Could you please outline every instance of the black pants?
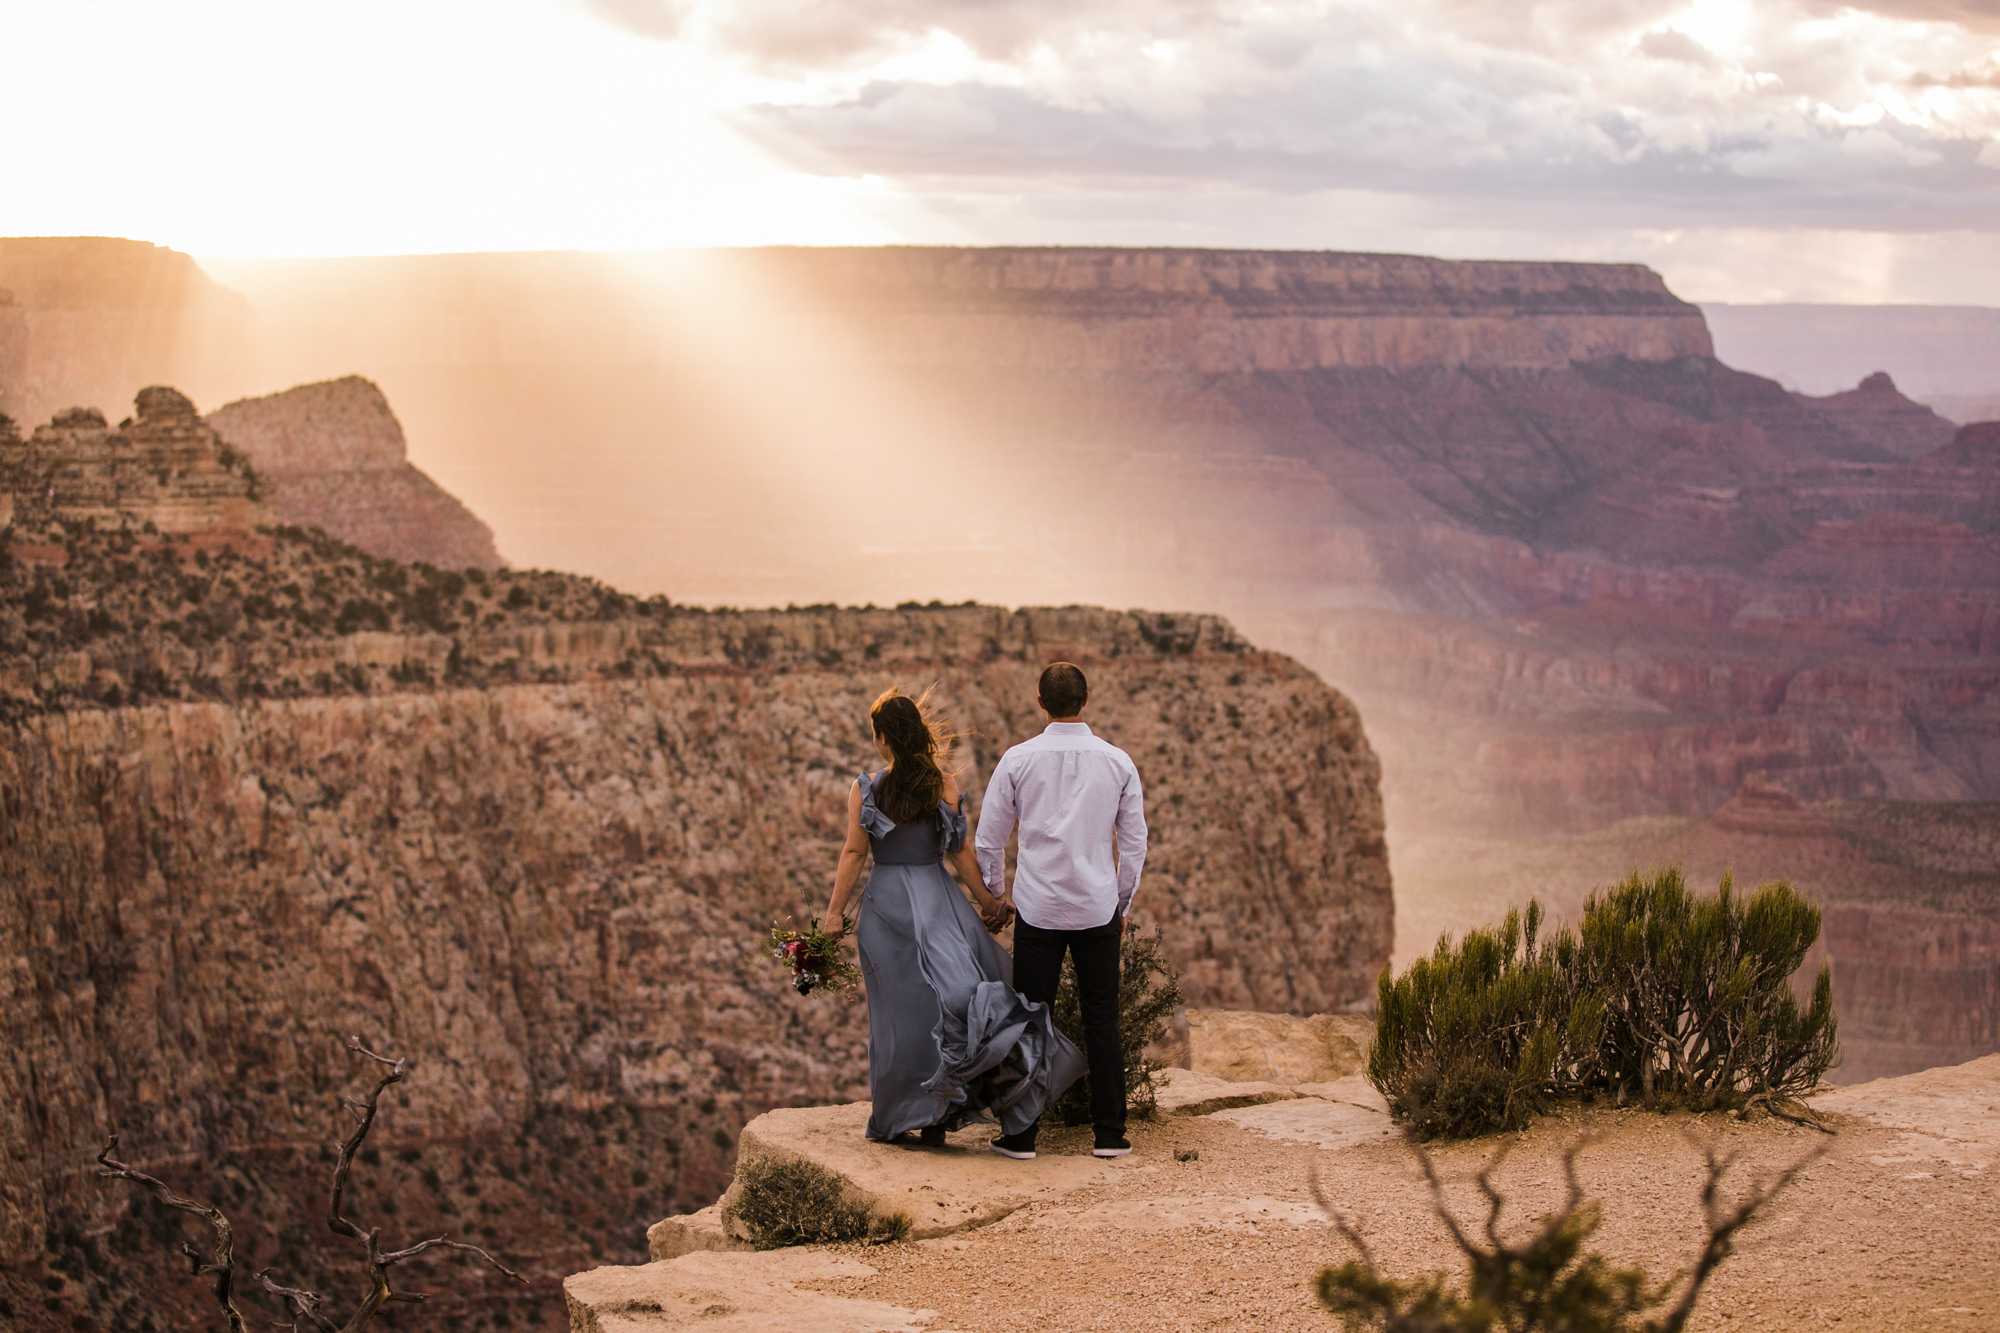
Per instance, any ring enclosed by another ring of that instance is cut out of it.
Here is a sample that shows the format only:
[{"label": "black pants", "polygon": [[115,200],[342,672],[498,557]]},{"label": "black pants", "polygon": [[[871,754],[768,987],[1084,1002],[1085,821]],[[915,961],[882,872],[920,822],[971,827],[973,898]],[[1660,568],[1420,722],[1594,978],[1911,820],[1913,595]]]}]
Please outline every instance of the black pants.
[{"label": "black pants", "polygon": [[1014,939],[1015,986],[1028,1000],[1051,1005],[1057,992],[1065,951],[1073,958],[1081,1009],[1091,1090],[1091,1114],[1098,1132],[1122,1137],[1127,1113],[1119,1006],[1121,931],[1116,917],[1101,927],[1075,930],[1045,930],[1017,917]]}]

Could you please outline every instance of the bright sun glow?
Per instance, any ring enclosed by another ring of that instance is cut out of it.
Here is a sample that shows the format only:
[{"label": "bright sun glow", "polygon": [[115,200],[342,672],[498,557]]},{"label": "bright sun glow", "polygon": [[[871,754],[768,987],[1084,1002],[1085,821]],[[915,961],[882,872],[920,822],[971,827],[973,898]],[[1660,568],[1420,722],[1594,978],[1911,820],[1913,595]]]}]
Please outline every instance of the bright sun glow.
[{"label": "bright sun glow", "polygon": [[552,248],[623,248],[783,242],[871,243],[897,239],[868,211],[883,191],[860,180],[803,174],[729,128],[718,115],[742,90],[705,74],[690,52],[632,36],[568,10],[526,0],[495,0],[472,11],[372,0],[338,6],[112,0],[86,4],[15,0],[0,18],[0,50],[74,53],[70,58],[8,63],[9,99],[17,106],[61,107],[60,118],[0,139],[0,231],[12,234],[127,234],[202,254],[252,256]]}]

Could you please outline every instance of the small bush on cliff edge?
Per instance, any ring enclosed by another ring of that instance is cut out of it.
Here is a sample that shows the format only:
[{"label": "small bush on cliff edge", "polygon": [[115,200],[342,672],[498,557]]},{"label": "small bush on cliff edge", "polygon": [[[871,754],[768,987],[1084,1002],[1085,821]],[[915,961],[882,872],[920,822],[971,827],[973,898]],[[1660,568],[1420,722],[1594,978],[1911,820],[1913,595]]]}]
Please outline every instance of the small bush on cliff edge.
[{"label": "small bush on cliff edge", "polygon": [[765,1155],[740,1162],[737,1173],[738,1194],[725,1211],[726,1220],[740,1223],[757,1249],[866,1240],[889,1243],[905,1239],[912,1223],[905,1213],[877,1219],[866,1206],[849,1198],[842,1178],[809,1160]]},{"label": "small bush on cliff edge", "polygon": [[[1125,1087],[1130,1115],[1146,1119],[1155,1114],[1158,1079],[1167,1066],[1149,1053],[1167,1036],[1174,1009],[1184,1001],[1177,975],[1163,956],[1161,935],[1157,928],[1149,938],[1129,930],[1122,944],[1119,995],[1120,1032],[1123,1050]],[[1066,955],[1053,1008],[1054,1025],[1082,1050],[1085,1046],[1081,1008],[1071,959]],[[1053,1113],[1067,1125],[1090,1124],[1090,1081],[1087,1074],[1070,1087],[1056,1103]]]},{"label": "small bush on cliff edge", "polygon": [[1543,910],[1532,900],[1525,915],[1511,910],[1499,930],[1470,930],[1456,947],[1442,939],[1430,959],[1420,959],[1399,979],[1384,971],[1379,980],[1376,1036],[1369,1052],[1369,1076],[1417,1139],[1460,1137],[1521,1126],[1552,1097],[1581,1091],[1590,1078],[1604,1011],[1603,997],[1595,992],[1579,993],[1578,949],[1574,934],[1561,930],[1543,947],[1537,948]]},{"label": "small bush on cliff edge", "polygon": [[1676,1104],[1699,1110],[1740,1107],[1749,1101],[1792,1098],[1811,1090],[1839,1056],[1829,968],[1821,964],[1808,1007],[1802,1012],[1790,984],[1819,934],[1820,910],[1783,881],[1764,886],[1744,900],[1726,874],[1714,896],[1690,893],[1679,870],[1634,876],[1587,902],[1581,930],[1581,956],[1592,970],[1589,983],[1608,998],[1602,1040],[1598,1049],[1597,1084],[1621,1097],[1635,1093],[1649,1102]]},{"label": "small bush on cliff edge", "polygon": [[1538,949],[1541,908],[1531,901],[1524,919],[1513,911],[1498,930],[1471,930],[1456,947],[1447,939],[1399,978],[1385,970],[1378,981],[1379,1013],[1368,1075],[1417,1138],[1464,1137],[1519,1126],[1554,1098],[1604,1096],[1705,1110],[1762,1103],[1774,1110],[1814,1086],[1839,1057],[1829,970],[1821,966],[1810,1003],[1801,1011],[1790,981],[1819,935],[1820,911],[1783,881],[1767,885],[1743,899],[1726,875],[1714,896],[1693,895],[1676,868],[1640,874],[1588,899],[1579,931],[1560,930]]}]

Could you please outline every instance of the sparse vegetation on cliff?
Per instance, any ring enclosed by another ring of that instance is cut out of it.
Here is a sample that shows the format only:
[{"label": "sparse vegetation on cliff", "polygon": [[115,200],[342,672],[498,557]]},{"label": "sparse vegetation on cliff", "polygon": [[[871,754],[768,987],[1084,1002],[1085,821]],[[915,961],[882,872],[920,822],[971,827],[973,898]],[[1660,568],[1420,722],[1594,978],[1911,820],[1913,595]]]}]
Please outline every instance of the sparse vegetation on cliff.
[{"label": "sparse vegetation on cliff", "polygon": [[738,1164],[737,1193],[726,1210],[728,1219],[743,1226],[758,1249],[858,1241],[890,1243],[906,1238],[913,1223],[906,1213],[896,1213],[878,1220],[865,1205],[848,1198],[843,1178],[810,1161],[791,1157],[759,1157]]},{"label": "sparse vegetation on cliff", "polygon": [[1377,1033],[1369,1058],[1369,1076],[1417,1138],[1463,1137],[1515,1127],[1557,1099],[1606,1097],[1702,1110],[1746,1108],[1755,1102],[1787,1116],[1786,1103],[1814,1087],[1839,1056],[1829,968],[1821,965],[1810,1003],[1802,1011],[1790,983],[1819,934],[1820,910],[1781,880],[1742,897],[1726,875],[1714,896],[1692,894],[1677,869],[1635,875],[1586,901],[1579,931],[1559,930],[1543,942],[1539,902],[1509,914],[1499,929],[1469,931],[1455,947],[1448,939],[1399,978],[1382,972]]},{"label": "sparse vegetation on cliff", "polygon": [[[0,539],[0,716],[96,705],[113,707],[165,700],[287,698],[438,684],[480,684],[540,678],[540,668],[491,650],[491,640],[549,626],[611,621],[656,623],[686,611],[663,598],[639,599],[582,576],[540,571],[447,570],[372,557],[315,529],[275,525],[219,543],[127,525],[107,530],[89,520],[68,520],[33,530],[10,527]],[[398,636],[408,641],[396,651],[363,655],[346,642],[359,632]],[[639,674],[652,664],[638,657],[607,664],[620,674]]]}]

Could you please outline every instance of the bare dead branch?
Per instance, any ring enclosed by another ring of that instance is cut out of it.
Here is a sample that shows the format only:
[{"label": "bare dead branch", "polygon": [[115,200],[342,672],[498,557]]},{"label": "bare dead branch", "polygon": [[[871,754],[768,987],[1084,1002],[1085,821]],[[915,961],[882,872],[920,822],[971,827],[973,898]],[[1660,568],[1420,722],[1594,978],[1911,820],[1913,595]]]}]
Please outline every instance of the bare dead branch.
[{"label": "bare dead branch", "polygon": [[283,1301],[292,1318],[285,1326],[297,1332],[300,1320],[304,1320],[320,1333],[335,1333],[335,1326],[317,1312],[324,1301],[323,1296],[309,1290],[287,1287],[271,1279],[268,1268],[255,1273],[256,1277],[265,1290]]},{"label": "bare dead branch", "polygon": [[443,1236],[419,1242],[407,1248],[380,1256],[380,1262],[385,1267],[416,1256],[435,1246],[477,1255],[484,1259],[498,1271],[506,1276],[525,1283],[527,1280],[482,1247],[468,1243],[453,1241]]},{"label": "bare dead branch", "polygon": [[1680,1333],[1693,1309],[1700,1290],[1716,1268],[1733,1253],[1735,1235],[1756,1216],[1758,1212],[1791,1185],[1808,1166],[1826,1153],[1827,1145],[1821,1144],[1768,1182],[1753,1182],[1747,1194],[1733,1206],[1725,1205],[1720,1200],[1722,1179],[1738,1159],[1735,1153],[1719,1157],[1712,1143],[1702,1146],[1707,1173],[1702,1192],[1702,1202],[1709,1235],[1681,1297],[1660,1326],[1661,1333]]},{"label": "bare dead branch", "polygon": [[226,1316],[231,1333],[244,1333],[244,1320],[234,1301],[233,1284],[233,1231],[226,1216],[209,1204],[178,1194],[163,1182],[112,1157],[119,1144],[119,1134],[113,1133],[97,1158],[100,1177],[125,1180],[145,1187],[168,1207],[197,1216],[208,1222],[217,1234],[211,1259],[205,1262],[191,1244],[183,1242],[181,1249],[188,1262],[191,1276],[211,1276],[214,1295]]},{"label": "bare dead branch", "polygon": [[1420,1146],[1412,1142],[1408,1146],[1417,1158],[1430,1190],[1435,1211],[1450,1232],[1455,1243],[1468,1258],[1476,1259],[1482,1253],[1464,1232],[1446,1201],[1442,1182],[1428,1153]]},{"label": "bare dead branch", "polygon": [[1358,1230],[1342,1211],[1327,1198],[1319,1181],[1316,1162],[1309,1162],[1308,1180],[1310,1193],[1323,1215],[1329,1219],[1347,1242],[1356,1250],[1365,1269],[1373,1276],[1379,1275],[1372,1252]]},{"label": "bare dead branch", "polygon": [[1747,1119],[1752,1110],[1761,1106],[1772,1115],[1787,1122],[1814,1129],[1829,1136],[1836,1134],[1836,1130],[1824,1122],[1813,1109],[1799,1100],[1766,1091],[1752,1096],[1738,1113],[1737,1119]]},{"label": "bare dead branch", "polygon": [[[360,1333],[388,1303],[416,1304],[427,1300],[425,1294],[395,1291],[389,1282],[389,1268],[438,1249],[475,1255],[512,1280],[526,1284],[529,1280],[480,1246],[442,1236],[422,1240],[400,1250],[382,1251],[379,1228],[364,1229],[345,1214],[345,1198],[354,1162],[375,1122],[383,1092],[406,1077],[409,1067],[407,1059],[390,1059],[362,1045],[358,1037],[349,1037],[346,1048],[383,1069],[366,1099],[341,1098],[341,1105],[355,1121],[354,1129],[338,1145],[327,1216],[331,1232],[360,1242],[365,1251],[370,1289],[343,1323],[337,1325],[321,1311],[326,1299],[314,1291],[284,1286],[263,1270],[254,1275],[266,1292],[282,1301],[290,1322],[273,1321],[295,1333],[304,1325],[313,1333]],[[192,1275],[211,1277],[218,1300],[228,1317],[230,1333],[245,1333],[244,1318],[233,1302],[233,1236],[227,1218],[207,1204],[178,1195],[161,1182],[111,1157],[119,1141],[114,1134],[98,1158],[102,1175],[144,1185],[171,1207],[202,1217],[216,1229],[217,1241],[213,1256],[206,1260],[192,1245],[181,1245]]]},{"label": "bare dead branch", "polygon": [[[368,1234],[343,1214],[344,1197],[354,1157],[372,1127],[383,1091],[404,1078],[407,1071],[407,1060],[390,1060],[364,1047],[357,1036],[350,1036],[346,1045],[348,1050],[387,1067],[363,1103],[343,1099],[358,1123],[350,1135],[339,1145],[327,1218],[329,1229],[336,1234],[368,1242]],[[372,1263],[374,1246],[370,1243],[370,1257]]]}]

